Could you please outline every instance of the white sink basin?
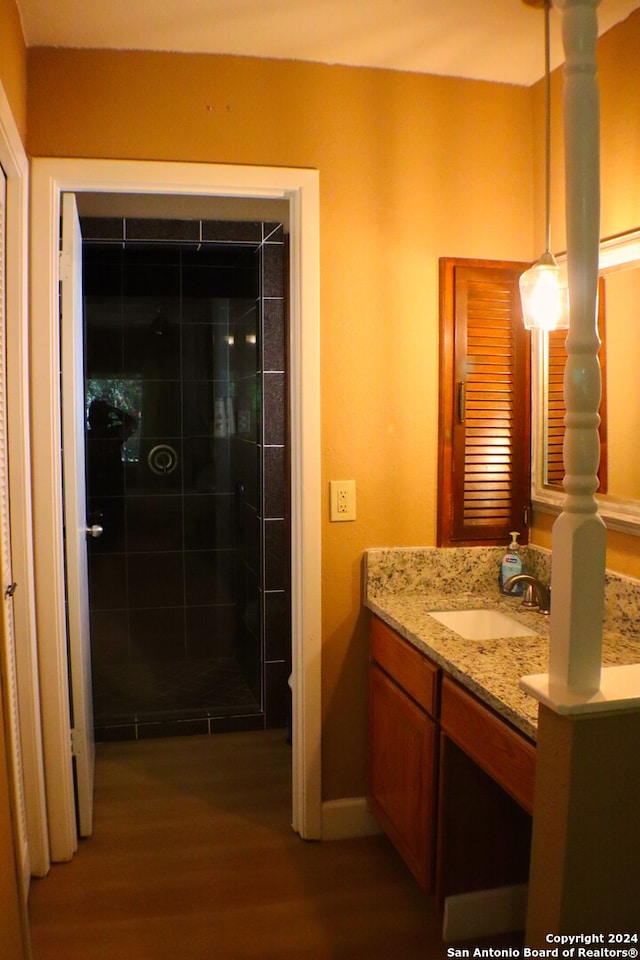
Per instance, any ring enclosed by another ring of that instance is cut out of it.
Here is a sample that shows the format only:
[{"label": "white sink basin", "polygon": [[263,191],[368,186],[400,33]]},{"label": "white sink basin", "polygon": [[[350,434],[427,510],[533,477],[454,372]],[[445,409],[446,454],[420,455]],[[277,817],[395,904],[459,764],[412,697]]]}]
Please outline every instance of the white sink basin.
[{"label": "white sink basin", "polygon": [[476,640],[485,640],[523,636],[536,636],[535,631],[523,625],[517,621],[499,611],[491,609],[476,609],[472,610],[442,611],[429,611],[429,615],[465,639]]}]

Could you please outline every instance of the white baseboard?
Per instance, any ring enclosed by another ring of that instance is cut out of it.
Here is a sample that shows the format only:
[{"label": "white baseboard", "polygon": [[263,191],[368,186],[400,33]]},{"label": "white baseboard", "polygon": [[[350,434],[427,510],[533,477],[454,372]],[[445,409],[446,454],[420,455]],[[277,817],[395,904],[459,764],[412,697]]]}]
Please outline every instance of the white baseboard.
[{"label": "white baseboard", "polygon": [[322,806],[322,840],[329,840],[347,839],[377,834],[381,832],[376,820],[369,811],[364,797],[353,797],[324,802]]},{"label": "white baseboard", "polygon": [[513,886],[503,887],[450,896],[445,899],[445,904],[442,936],[445,942],[456,940],[471,939],[517,931],[525,928],[528,885],[523,884]]}]

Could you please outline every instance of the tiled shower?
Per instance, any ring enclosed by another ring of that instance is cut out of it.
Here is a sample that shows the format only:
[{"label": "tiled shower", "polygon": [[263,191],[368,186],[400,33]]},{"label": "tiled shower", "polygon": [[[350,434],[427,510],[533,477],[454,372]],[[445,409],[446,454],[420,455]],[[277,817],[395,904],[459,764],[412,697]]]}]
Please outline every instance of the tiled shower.
[{"label": "tiled shower", "polygon": [[104,528],[101,536],[89,539],[89,587],[95,732],[97,739],[123,739],[287,726],[290,707],[289,463],[287,413],[286,236],[282,223],[83,217],[87,497],[88,521]]}]

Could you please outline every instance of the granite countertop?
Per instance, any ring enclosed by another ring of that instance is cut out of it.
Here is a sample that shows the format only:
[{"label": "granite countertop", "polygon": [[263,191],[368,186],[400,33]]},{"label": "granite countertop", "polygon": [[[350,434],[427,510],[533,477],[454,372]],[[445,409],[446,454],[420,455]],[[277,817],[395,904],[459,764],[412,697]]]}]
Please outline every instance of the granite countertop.
[{"label": "granite countertop", "polygon": [[[519,681],[523,676],[548,672],[549,618],[536,611],[523,610],[521,597],[508,597],[500,594],[496,585],[493,591],[451,594],[450,589],[443,592],[427,590],[368,590],[364,604],[376,615],[529,738],[536,741],[538,702],[519,689]],[[465,639],[430,617],[428,610],[496,609],[535,631],[537,635],[478,641]],[[605,632],[603,648],[603,664],[608,667],[640,661],[640,643],[637,639],[611,632]]]}]

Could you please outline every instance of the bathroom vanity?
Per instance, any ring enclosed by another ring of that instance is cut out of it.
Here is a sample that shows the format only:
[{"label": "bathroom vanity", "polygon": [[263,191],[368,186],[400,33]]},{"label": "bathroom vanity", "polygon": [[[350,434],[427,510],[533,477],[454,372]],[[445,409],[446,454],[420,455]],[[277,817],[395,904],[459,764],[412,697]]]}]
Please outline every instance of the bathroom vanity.
[{"label": "bathroom vanity", "polygon": [[527,882],[536,746],[460,685],[451,676],[381,620],[373,616],[371,626],[369,807],[425,891],[435,891],[441,903],[451,894]]},{"label": "bathroom vanity", "polygon": [[[520,677],[547,670],[549,618],[522,607],[522,597],[501,596],[497,584],[501,548],[408,549],[367,551],[365,569],[365,604],[371,612],[369,808],[425,891],[434,892],[442,908],[459,894],[503,888],[522,889],[528,880],[536,761],[537,703],[519,689]],[[609,584],[610,599],[603,654],[605,665],[638,662],[640,650],[633,621],[635,599],[624,592],[638,590],[636,581],[624,582]],[[529,547],[526,558],[529,571],[549,583],[549,554]],[[632,611],[626,626],[624,611]]]}]

